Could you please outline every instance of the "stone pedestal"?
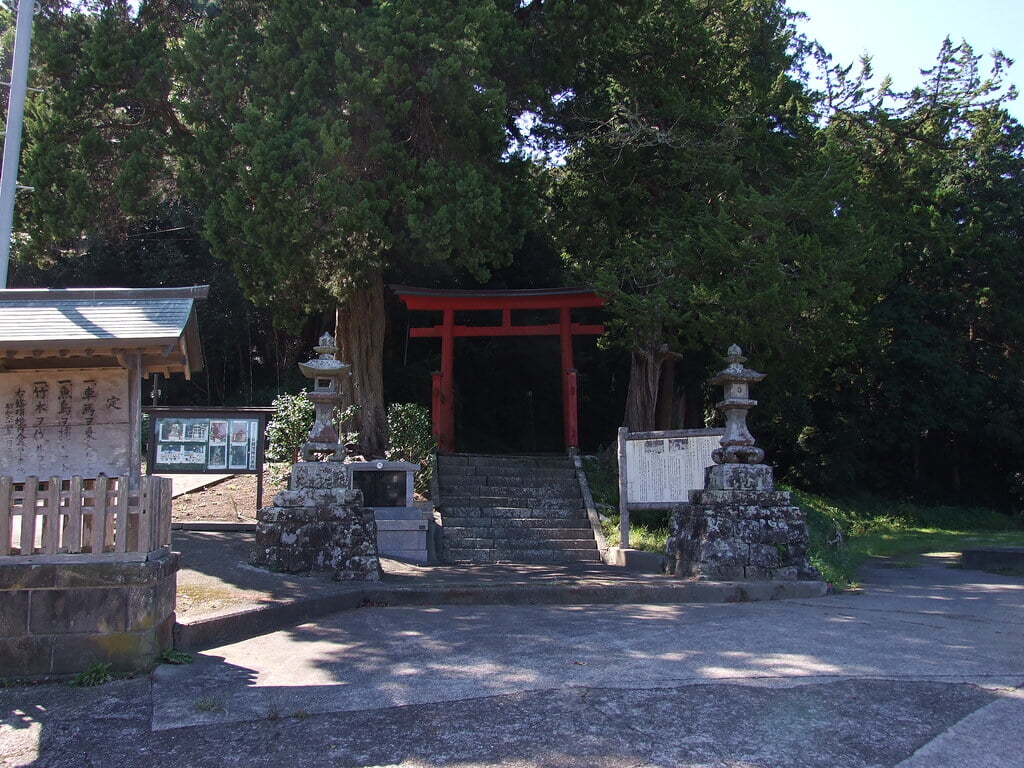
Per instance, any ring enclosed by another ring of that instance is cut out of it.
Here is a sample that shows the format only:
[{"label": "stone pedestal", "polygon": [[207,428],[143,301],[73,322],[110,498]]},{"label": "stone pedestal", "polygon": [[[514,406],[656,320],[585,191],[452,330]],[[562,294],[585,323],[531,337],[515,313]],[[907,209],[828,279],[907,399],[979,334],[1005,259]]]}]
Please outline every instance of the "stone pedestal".
[{"label": "stone pedestal", "polygon": [[361,493],[348,488],[348,474],[344,464],[332,462],[298,462],[292,468],[292,488],[276,494],[272,506],[259,510],[252,563],[273,570],[291,573],[330,570],[334,580],[380,580],[381,574],[377,545],[377,530],[373,510],[361,505]]},{"label": "stone pedestal", "polygon": [[763,464],[720,464],[706,469],[706,489],[692,492],[691,504],[680,507],[671,517],[667,552],[672,572],[677,576],[720,581],[753,580],[819,580],[820,575],[807,559],[808,534],[804,513],[800,508],[792,505],[789,492],[775,491],[771,467]]},{"label": "stone pedestal", "polygon": [[26,678],[54,675],[70,675],[84,671],[93,661],[108,662],[115,674],[152,669],[161,653],[171,646],[179,555],[169,553],[139,562],[97,561],[71,555],[35,556],[29,564],[0,564],[0,678]]}]

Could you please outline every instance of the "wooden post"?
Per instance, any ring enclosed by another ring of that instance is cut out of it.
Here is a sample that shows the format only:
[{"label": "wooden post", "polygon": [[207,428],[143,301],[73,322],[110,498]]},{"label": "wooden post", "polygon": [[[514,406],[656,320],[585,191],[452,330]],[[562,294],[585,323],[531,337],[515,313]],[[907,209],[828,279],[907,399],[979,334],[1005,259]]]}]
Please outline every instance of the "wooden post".
[{"label": "wooden post", "polygon": [[567,390],[565,408],[565,426],[567,450],[569,454],[578,454],[579,446],[578,423],[578,373],[576,369],[571,369],[566,372]]},{"label": "wooden post", "polygon": [[91,537],[91,553],[96,554],[104,552],[105,546],[107,497],[108,485],[108,477],[102,476],[97,478],[95,482],[92,514]]},{"label": "wooden post", "polygon": [[442,386],[441,379],[443,374],[439,371],[434,371],[432,374],[431,412],[433,435],[439,451],[446,451],[447,449],[444,444],[443,435],[442,390]]},{"label": "wooden post", "polygon": [[446,308],[443,312],[443,319],[441,343],[442,360],[441,381],[441,440],[439,440],[439,450],[446,452],[453,452],[455,448],[454,437],[454,309]]},{"label": "wooden post", "polygon": [[21,525],[20,554],[24,555],[33,553],[36,527],[36,505],[38,490],[38,478],[33,475],[25,479],[23,494],[21,513],[22,514]]},{"label": "wooden post", "polygon": [[122,475],[118,480],[117,499],[115,517],[116,522],[115,537],[115,552],[122,553],[127,552],[128,540],[129,497],[130,479],[129,475]]},{"label": "wooden post", "polygon": [[562,305],[559,309],[559,326],[560,356],[562,376],[563,416],[563,427],[564,439],[567,452],[574,453],[578,446],[578,438],[577,429],[578,415],[576,397],[576,386],[572,342],[571,313],[570,308]]},{"label": "wooden post", "polygon": [[618,431],[617,450],[619,470],[619,502],[620,524],[620,549],[630,549],[629,532],[629,512],[627,494],[628,487],[626,445],[629,432],[628,427],[620,427]]},{"label": "wooden post", "polygon": [[49,479],[46,498],[46,506],[43,519],[42,552],[46,554],[57,554],[60,546],[61,516],[61,477],[53,476]]},{"label": "wooden post", "polygon": [[12,496],[12,477],[4,476],[0,478],[0,556],[10,555],[11,546],[11,522]]},{"label": "wooden post", "polygon": [[154,491],[155,486],[159,486],[160,477],[148,475],[141,479],[139,505],[139,522],[138,547],[139,551],[146,552],[154,550],[153,535],[154,521],[156,517],[156,503],[158,499]]},{"label": "wooden post", "polygon": [[83,509],[82,501],[83,485],[81,476],[72,476],[69,483],[69,501],[67,513],[67,524],[65,536],[65,545],[68,553],[80,553],[82,549]]},{"label": "wooden post", "polygon": [[138,488],[141,475],[141,445],[142,369],[142,354],[138,352],[129,356],[127,370],[128,380],[129,434],[128,438],[129,458],[129,471],[131,479],[131,488]]}]

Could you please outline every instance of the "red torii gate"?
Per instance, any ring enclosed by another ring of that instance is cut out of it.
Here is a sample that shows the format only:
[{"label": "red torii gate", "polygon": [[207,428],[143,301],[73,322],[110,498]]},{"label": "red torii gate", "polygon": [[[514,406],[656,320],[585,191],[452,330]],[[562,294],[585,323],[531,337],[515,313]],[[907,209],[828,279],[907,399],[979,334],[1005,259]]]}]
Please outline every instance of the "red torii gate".
[{"label": "red torii gate", "polygon": [[[600,307],[604,302],[592,292],[577,288],[479,291],[450,289],[429,289],[392,285],[392,289],[410,311],[441,311],[443,323],[430,327],[410,327],[409,338],[441,338],[441,371],[433,373],[432,392],[432,418],[434,435],[440,452],[454,452],[454,338],[460,337],[539,336],[558,336],[560,340],[564,434],[567,450],[573,451],[579,448],[577,372],[574,367],[572,341],[573,335],[601,335],[605,331],[603,324],[581,324],[572,321],[571,311],[577,308]],[[513,325],[512,314],[516,310],[558,310],[560,320],[556,323],[539,325]],[[455,311],[501,311],[501,325],[455,325]]]}]

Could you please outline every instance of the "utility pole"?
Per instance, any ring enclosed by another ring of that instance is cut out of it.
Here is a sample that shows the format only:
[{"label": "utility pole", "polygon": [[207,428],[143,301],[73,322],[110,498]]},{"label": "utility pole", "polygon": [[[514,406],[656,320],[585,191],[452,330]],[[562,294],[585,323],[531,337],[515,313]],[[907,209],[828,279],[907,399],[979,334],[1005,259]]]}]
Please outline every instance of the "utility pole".
[{"label": "utility pole", "polygon": [[35,0],[18,0],[14,54],[11,73],[10,94],[4,143],[2,172],[0,172],[0,290],[7,287],[8,269],[17,181],[25,101],[29,69],[29,59]]}]

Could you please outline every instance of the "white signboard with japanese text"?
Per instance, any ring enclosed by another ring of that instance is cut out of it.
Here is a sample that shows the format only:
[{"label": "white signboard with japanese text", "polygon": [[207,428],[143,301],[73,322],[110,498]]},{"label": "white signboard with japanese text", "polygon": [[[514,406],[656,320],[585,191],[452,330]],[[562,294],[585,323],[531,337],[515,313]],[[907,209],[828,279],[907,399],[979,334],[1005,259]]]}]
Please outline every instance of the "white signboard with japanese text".
[{"label": "white signboard with japanese text", "polygon": [[650,504],[688,503],[690,490],[704,489],[705,469],[713,464],[711,453],[719,447],[723,429],[705,429],[701,430],[682,430],[657,433],[635,433],[627,436],[624,442],[626,489],[627,505],[637,508]]},{"label": "white signboard with japanese text", "polygon": [[0,373],[0,476],[11,476],[17,480],[27,477],[73,476],[94,477],[101,473],[113,476],[130,472],[130,440],[138,438],[131,434],[128,372],[123,369],[111,369],[13,371]]}]

